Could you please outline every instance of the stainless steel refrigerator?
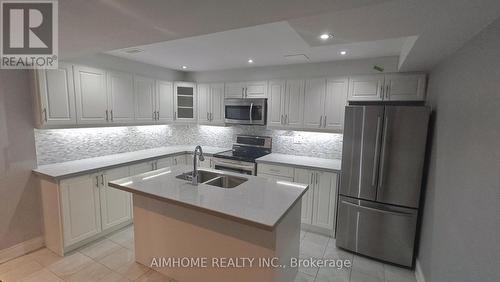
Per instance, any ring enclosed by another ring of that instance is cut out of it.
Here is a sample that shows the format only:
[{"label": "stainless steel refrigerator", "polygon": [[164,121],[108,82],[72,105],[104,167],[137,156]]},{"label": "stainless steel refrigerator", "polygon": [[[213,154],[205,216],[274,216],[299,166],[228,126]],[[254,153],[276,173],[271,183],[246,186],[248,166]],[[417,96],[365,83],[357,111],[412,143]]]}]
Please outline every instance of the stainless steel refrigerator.
[{"label": "stainless steel refrigerator", "polygon": [[339,191],[336,246],[367,256],[405,266],[411,267],[413,263],[414,246],[426,144],[430,109],[422,106],[386,106],[380,105],[366,106],[346,106],[343,142],[341,182]]}]

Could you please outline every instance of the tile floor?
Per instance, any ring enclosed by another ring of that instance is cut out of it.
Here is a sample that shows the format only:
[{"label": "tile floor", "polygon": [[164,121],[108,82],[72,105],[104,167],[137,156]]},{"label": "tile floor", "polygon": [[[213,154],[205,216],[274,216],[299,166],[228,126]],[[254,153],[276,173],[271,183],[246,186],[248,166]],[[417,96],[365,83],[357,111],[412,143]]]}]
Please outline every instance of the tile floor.
[{"label": "tile floor", "polygon": [[[56,255],[44,248],[7,262],[0,264],[0,281],[4,282],[15,281],[35,281],[39,282],[74,281],[134,281],[149,282],[175,281],[146,267],[134,262],[134,254],[133,231],[132,227],[127,227],[98,241],[94,242],[75,251],[63,258]],[[351,254],[336,248],[334,239],[308,232],[301,232],[300,258],[327,258],[348,259],[352,260],[352,267],[341,270],[329,268],[309,268],[301,267],[294,282],[326,282],[330,281],[341,282],[347,281],[358,282],[368,281],[372,282],[416,282],[412,271],[385,264]]]}]

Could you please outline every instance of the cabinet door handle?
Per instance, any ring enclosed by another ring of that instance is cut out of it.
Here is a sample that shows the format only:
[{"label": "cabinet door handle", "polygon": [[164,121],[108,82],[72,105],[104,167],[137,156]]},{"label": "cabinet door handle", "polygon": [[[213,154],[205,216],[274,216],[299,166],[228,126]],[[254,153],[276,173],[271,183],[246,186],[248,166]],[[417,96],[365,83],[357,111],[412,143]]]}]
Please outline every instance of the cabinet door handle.
[{"label": "cabinet door handle", "polygon": [[206,119],[209,120],[209,113],[207,111],[206,115]]},{"label": "cabinet door handle", "polygon": [[390,86],[388,85],[386,86],[386,90],[385,94],[387,99],[389,99],[389,94]]},{"label": "cabinet door handle", "polygon": [[288,114],[285,114],[285,124],[288,124]]},{"label": "cabinet door handle", "polygon": [[326,128],[326,125],[327,117],[325,114],[324,119],[324,123],[323,127]]},{"label": "cabinet door handle", "polygon": [[323,122],[323,116],[320,116],[320,122],[318,127],[320,127],[321,129]]},{"label": "cabinet door handle", "polygon": [[315,177],[315,182],[317,186],[318,183],[319,173],[314,173],[316,174]]},{"label": "cabinet door handle", "polygon": [[158,110],[157,112],[157,120],[159,120],[160,116],[160,112]]},{"label": "cabinet door handle", "polygon": [[280,124],[283,124],[283,115],[281,115],[280,122]]},{"label": "cabinet door handle", "polygon": [[173,119],[176,120],[177,118],[177,113],[178,112],[174,111],[174,115]]},{"label": "cabinet door handle", "polygon": [[45,107],[43,110],[44,118],[45,122],[49,121],[47,119],[47,110]]},{"label": "cabinet door handle", "polygon": [[104,174],[101,174],[101,183],[104,187]]},{"label": "cabinet door handle", "polygon": [[114,121],[113,109],[112,111],[111,109],[110,113],[111,121]]},{"label": "cabinet door handle", "polygon": [[210,113],[210,121],[213,121],[213,113]]},{"label": "cabinet door handle", "polygon": [[242,97],[245,98],[245,88],[242,88]]},{"label": "cabinet door handle", "polygon": [[310,184],[312,185],[314,182],[314,173],[311,172],[310,179]]},{"label": "cabinet door handle", "polygon": [[383,98],[384,96],[384,87],[382,84],[380,87],[380,97]]},{"label": "cabinet door handle", "polygon": [[97,174],[96,179],[96,187],[99,187],[99,177]]},{"label": "cabinet door handle", "polygon": [[155,170],[154,167],[154,162],[152,162],[151,165],[151,169],[152,171]]},{"label": "cabinet door handle", "polygon": [[109,120],[108,110],[106,110],[105,113],[106,117],[106,121],[110,121]]}]

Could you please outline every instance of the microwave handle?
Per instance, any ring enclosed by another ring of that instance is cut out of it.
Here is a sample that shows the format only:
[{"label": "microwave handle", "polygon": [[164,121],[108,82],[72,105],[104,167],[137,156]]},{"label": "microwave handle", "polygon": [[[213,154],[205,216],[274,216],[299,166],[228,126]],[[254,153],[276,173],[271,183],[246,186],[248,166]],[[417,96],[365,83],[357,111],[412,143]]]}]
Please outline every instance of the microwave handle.
[{"label": "microwave handle", "polygon": [[249,119],[251,123],[253,122],[252,119],[252,113],[253,107],[253,103],[251,103],[250,106],[249,115]]}]

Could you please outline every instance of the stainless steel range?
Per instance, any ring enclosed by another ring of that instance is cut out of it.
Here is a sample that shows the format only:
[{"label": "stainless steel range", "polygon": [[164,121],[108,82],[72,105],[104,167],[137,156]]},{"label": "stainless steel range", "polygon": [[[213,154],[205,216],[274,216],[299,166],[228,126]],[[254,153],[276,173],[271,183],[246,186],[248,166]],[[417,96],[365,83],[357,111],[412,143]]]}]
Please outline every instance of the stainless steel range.
[{"label": "stainless steel range", "polygon": [[255,160],[258,158],[271,153],[272,145],[272,138],[264,136],[237,135],[236,143],[233,146],[232,150],[225,151],[220,153],[214,154],[212,161],[213,161],[215,169],[234,172],[251,175],[256,175],[256,164]]}]

